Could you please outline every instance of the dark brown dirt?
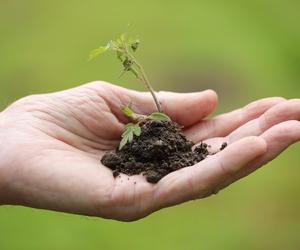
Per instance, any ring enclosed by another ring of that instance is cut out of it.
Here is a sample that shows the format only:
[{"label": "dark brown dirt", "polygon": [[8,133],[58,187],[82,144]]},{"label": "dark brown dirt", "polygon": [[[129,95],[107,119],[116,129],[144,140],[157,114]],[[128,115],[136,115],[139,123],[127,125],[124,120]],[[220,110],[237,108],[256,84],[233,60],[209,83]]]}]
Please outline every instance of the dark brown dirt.
[{"label": "dark brown dirt", "polygon": [[[139,137],[134,136],[133,141],[129,144],[125,145],[122,149],[115,152],[109,152],[105,154],[101,160],[102,164],[113,170],[113,176],[117,177],[121,172],[128,175],[143,174],[148,182],[153,183],[157,182],[166,175],[181,168],[191,166],[205,159],[209,153],[207,149],[209,145],[202,143],[193,149],[194,143],[186,139],[178,125],[172,122],[152,120],[148,120],[140,124],[142,132]],[[225,143],[222,148],[226,147]]]}]

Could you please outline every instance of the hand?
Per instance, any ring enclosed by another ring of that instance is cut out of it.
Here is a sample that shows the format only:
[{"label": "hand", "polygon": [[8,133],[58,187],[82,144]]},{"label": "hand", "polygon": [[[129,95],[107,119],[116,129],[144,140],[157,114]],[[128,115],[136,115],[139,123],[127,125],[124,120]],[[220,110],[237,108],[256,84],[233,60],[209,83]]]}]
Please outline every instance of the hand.
[{"label": "hand", "polygon": [[0,199],[3,204],[14,204],[128,221],[141,218],[161,208],[177,204],[192,199],[206,197],[258,168],[277,156],[284,149],[300,139],[300,100],[285,100],[281,98],[268,98],[252,103],[241,109],[210,119],[202,120],[215,109],[217,101],[216,94],[210,90],[197,93],[181,94],[166,92],[158,93],[163,109],[173,120],[186,127],[184,131],[188,138],[198,143],[203,140],[212,145],[212,150],[219,147],[222,142],[227,141],[229,146],[222,151],[191,167],[185,168],[167,175],[155,185],[147,183],[142,175],[128,177],[124,175],[114,180],[111,170],[101,165],[100,160],[104,153],[117,147],[124,123],[128,122],[119,109],[121,104],[127,104],[131,99],[137,113],[152,113],[155,107],[150,94],[133,91],[102,82],[95,82],[72,89],[55,93],[29,96],[21,99],[10,106],[0,114]]}]

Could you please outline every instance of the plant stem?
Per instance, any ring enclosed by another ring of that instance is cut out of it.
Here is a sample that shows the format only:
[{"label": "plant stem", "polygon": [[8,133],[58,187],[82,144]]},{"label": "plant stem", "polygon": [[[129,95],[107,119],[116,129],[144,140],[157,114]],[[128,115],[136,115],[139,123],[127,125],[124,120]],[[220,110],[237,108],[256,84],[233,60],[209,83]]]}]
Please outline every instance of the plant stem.
[{"label": "plant stem", "polygon": [[128,46],[125,46],[125,50],[127,54],[135,65],[136,65],[139,70],[140,73],[137,77],[140,81],[144,83],[144,84],[151,94],[154,100],[156,107],[157,108],[158,112],[162,112],[162,109],[158,99],[157,98],[157,97],[154,90],[151,85],[144,70],[144,69],[134,56],[130,53],[127,47]]}]

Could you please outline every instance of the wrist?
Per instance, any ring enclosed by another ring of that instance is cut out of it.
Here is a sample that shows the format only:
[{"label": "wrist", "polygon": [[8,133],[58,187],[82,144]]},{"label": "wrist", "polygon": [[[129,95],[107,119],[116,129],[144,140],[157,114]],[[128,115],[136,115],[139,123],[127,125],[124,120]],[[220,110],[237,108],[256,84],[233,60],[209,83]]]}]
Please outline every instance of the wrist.
[{"label": "wrist", "polygon": [[9,204],[9,197],[7,175],[7,156],[5,150],[6,152],[6,147],[9,142],[7,140],[7,128],[5,120],[5,116],[4,112],[0,112],[0,205]]}]

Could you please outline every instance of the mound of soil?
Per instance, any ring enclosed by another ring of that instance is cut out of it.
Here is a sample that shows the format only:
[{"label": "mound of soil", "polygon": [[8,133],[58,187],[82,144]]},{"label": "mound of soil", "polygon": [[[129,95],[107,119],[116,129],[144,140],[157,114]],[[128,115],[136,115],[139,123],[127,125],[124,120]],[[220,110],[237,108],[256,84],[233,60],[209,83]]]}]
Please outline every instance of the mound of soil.
[{"label": "mound of soil", "polygon": [[140,124],[141,130],[141,135],[138,137],[135,136],[133,140],[130,144],[125,145],[122,149],[115,152],[109,152],[105,154],[101,160],[102,164],[113,170],[113,174],[116,178],[121,172],[128,175],[143,174],[148,182],[153,183],[157,182],[166,175],[181,168],[191,166],[205,159],[209,153],[207,149],[209,145],[202,143],[193,149],[194,143],[186,139],[186,138],[181,132],[181,128],[175,123],[170,121],[146,120]]}]

